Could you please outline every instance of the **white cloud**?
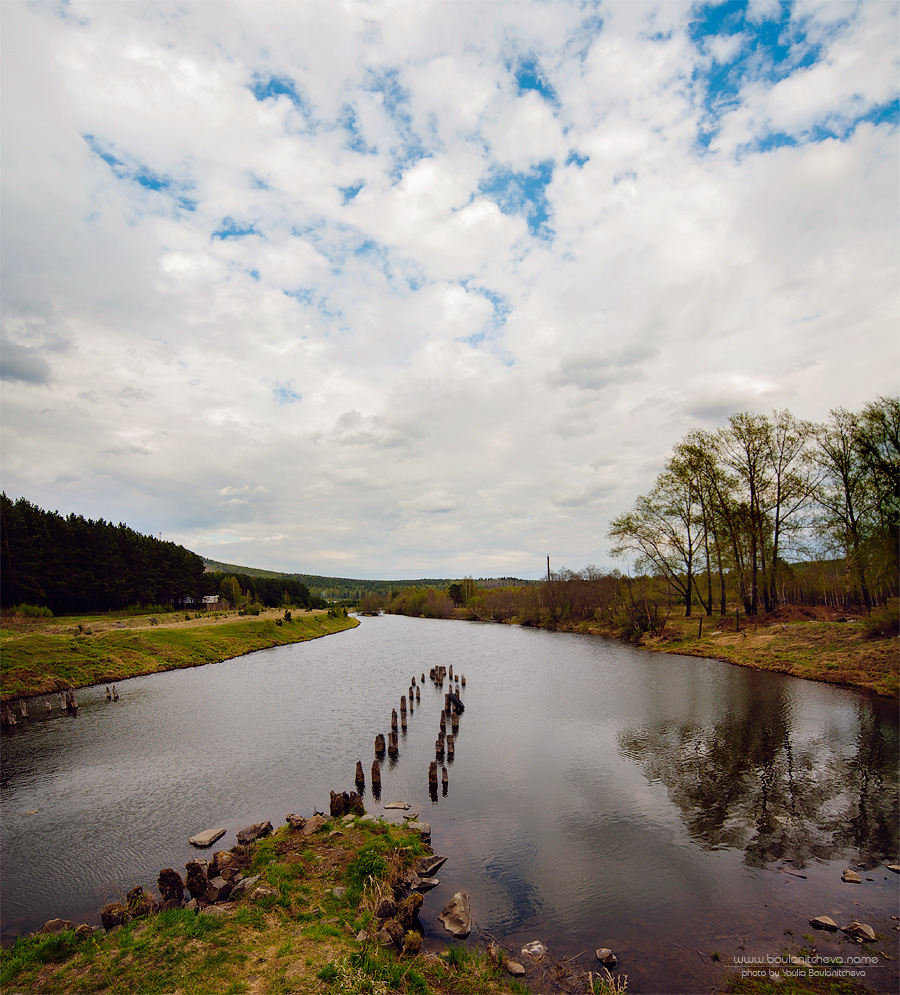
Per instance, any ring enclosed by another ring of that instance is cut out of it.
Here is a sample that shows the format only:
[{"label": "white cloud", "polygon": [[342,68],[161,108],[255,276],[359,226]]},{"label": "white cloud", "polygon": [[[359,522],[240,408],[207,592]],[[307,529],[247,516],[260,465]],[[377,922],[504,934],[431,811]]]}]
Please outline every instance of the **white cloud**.
[{"label": "white cloud", "polygon": [[[755,3],[739,33],[690,40],[691,5],[609,3],[598,27],[576,3],[74,4],[60,17],[50,5],[2,4],[3,133],[4,489],[44,506],[117,520],[222,559],[279,569],[367,576],[541,573],[545,554],[572,567],[606,563],[605,523],[651,484],[670,446],[696,424],[708,427],[738,408],[791,407],[801,417],[823,418],[835,404],[853,408],[897,387],[897,125],[857,120],[896,97],[895,6],[796,5],[786,34],[821,46],[817,60],[777,80],[749,63],[727,114],[713,121],[702,74],[747,49],[756,23],[781,16],[771,4]],[[546,92],[516,84],[523,66],[532,66]],[[769,149],[763,139],[780,128],[798,143]],[[832,122],[839,137],[813,141],[811,131]],[[707,150],[700,138],[712,121],[719,126]],[[284,93],[257,100],[274,78]]]}]

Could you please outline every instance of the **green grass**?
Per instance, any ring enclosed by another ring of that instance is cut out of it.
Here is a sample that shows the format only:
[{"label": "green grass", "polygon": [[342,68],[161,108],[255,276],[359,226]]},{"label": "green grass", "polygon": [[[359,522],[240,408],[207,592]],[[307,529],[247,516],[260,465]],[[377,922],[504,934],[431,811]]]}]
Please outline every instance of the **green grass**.
[{"label": "green grass", "polygon": [[[55,620],[38,631],[4,628],[2,634],[2,657],[0,661],[0,688],[3,700],[22,696],[51,693],[66,687],[81,687],[119,681],[144,674],[217,662],[261,649],[303,641],[351,628],[358,624],[354,618],[329,618],[325,612],[295,617],[279,626],[271,619],[246,618],[206,625],[203,620],[184,628],[109,629],[95,632],[87,620]],[[104,616],[93,618],[94,624],[110,621]]]}]

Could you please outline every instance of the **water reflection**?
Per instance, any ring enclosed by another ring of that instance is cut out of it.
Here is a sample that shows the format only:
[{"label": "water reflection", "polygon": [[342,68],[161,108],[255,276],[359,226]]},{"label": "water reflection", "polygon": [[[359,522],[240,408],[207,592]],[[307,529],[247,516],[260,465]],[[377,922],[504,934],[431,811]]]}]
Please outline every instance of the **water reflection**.
[{"label": "water reflection", "polygon": [[875,863],[898,852],[898,792],[896,727],[878,720],[878,703],[861,698],[856,709],[857,732],[851,749],[826,726],[815,729],[794,726],[790,705],[783,693],[774,700],[771,695],[750,695],[725,717],[711,724],[664,719],[652,725],[625,729],[618,737],[619,751],[638,765],[649,780],[664,784],[692,840],[708,850],[731,848],[744,850],[744,864],[757,868],[777,860],[788,860],[801,868],[811,859],[829,860],[852,846],[863,859]]}]

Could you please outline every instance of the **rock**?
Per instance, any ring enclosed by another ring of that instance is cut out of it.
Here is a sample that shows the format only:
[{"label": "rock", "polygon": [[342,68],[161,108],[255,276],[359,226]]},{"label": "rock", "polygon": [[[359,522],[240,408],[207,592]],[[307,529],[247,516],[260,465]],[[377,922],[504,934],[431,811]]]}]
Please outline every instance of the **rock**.
[{"label": "rock", "polygon": [[129,921],[129,915],[127,907],[120,902],[112,902],[102,907],[100,914],[102,924],[104,929],[109,932]]},{"label": "rock", "polygon": [[201,900],[205,900],[206,893],[209,882],[208,878],[203,867],[199,861],[190,861],[185,865],[187,873],[185,884],[193,899]]},{"label": "rock", "polygon": [[390,919],[395,916],[397,909],[397,904],[390,899],[385,898],[379,902],[375,909],[374,914],[377,919],[384,920]]},{"label": "rock", "polygon": [[395,801],[387,803],[383,806],[385,810],[403,810],[405,811],[410,809],[410,804],[400,801]]},{"label": "rock", "polygon": [[280,893],[275,889],[267,885],[263,884],[256,887],[250,894],[250,899],[255,901],[272,896],[276,896]]},{"label": "rock", "polygon": [[421,858],[415,862],[414,867],[416,874],[422,877],[430,877],[449,859],[445,856],[430,856]]},{"label": "rock", "polygon": [[548,953],[548,949],[544,944],[536,940],[525,945],[521,950],[522,955],[530,957],[537,960],[541,960]]},{"label": "rock", "polygon": [[289,814],[286,818],[286,822],[290,825],[292,829],[303,829],[307,821],[305,817],[295,814]]},{"label": "rock", "polygon": [[595,950],[595,955],[597,960],[606,967],[615,967],[617,963],[617,957],[610,948],[602,947]]},{"label": "rock", "polygon": [[386,928],[382,928],[378,933],[376,938],[382,947],[390,947],[394,945],[394,940],[392,935]]},{"label": "rock", "polygon": [[432,877],[425,877],[415,876],[409,883],[410,889],[417,892],[425,892],[437,887],[440,883],[439,879]]},{"label": "rock", "polygon": [[885,867],[892,872],[900,874],[900,864],[885,864]]},{"label": "rock", "polygon": [[95,931],[94,927],[93,927],[88,924],[80,924],[75,929],[75,933],[79,938],[83,938],[92,935]]},{"label": "rock", "polygon": [[210,846],[214,843],[226,833],[226,829],[221,828],[219,829],[213,829],[202,832],[190,838],[188,842],[199,848],[206,848]]},{"label": "rock", "polygon": [[184,883],[179,873],[172,868],[166,868],[160,871],[157,882],[158,889],[160,893],[161,898],[164,903],[176,902],[180,905],[183,901],[184,895]]},{"label": "rock", "polygon": [[369,933],[365,930],[360,930],[356,936],[356,941],[362,944],[366,943],[369,939]]},{"label": "rock", "polygon": [[332,839],[336,837],[341,837],[344,835],[342,831],[338,829],[333,829],[328,835],[328,839]]},{"label": "rock", "polygon": [[408,931],[416,920],[424,901],[421,894],[411,894],[399,904],[395,918],[403,928],[404,932]]},{"label": "rock", "polygon": [[841,880],[847,883],[855,883],[860,884],[862,879],[856,871],[848,868],[842,873]]},{"label": "rock", "polygon": [[65,930],[76,930],[76,924],[71,921],[57,918],[46,921],[39,931],[42,934],[51,934],[58,933]]},{"label": "rock", "polygon": [[461,939],[467,937],[471,931],[471,918],[468,893],[464,892],[457,892],[447,904],[440,915],[439,919],[447,931],[453,936]]},{"label": "rock", "polygon": [[218,916],[223,917],[229,914],[230,911],[220,906],[211,905],[203,908],[203,913],[210,916]]},{"label": "rock", "polygon": [[357,816],[351,812],[344,816],[341,821],[343,825],[348,825],[354,821]]},{"label": "rock", "polygon": [[246,844],[268,835],[272,832],[273,827],[270,821],[265,821],[267,822],[254,824],[241,830],[237,834],[237,841],[241,844]]},{"label": "rock", "polygon": [[404,936],[403,947],[402,951],[405,956],[415,956],[421,951],[423,939],[422,934],[414,930],[408,930]]},{"label": "rock", "polygon": [[385,931],[390,935],[393,945],[399,949],[402,949],[405,936],[405,931],[402,924],[394,918],[384,923],[383,931]]},{"label": "rock", "polygon": [[236,899],[250,892],[260,879],[261,875],[257,874],[242,879],[236,883],[231,892],[231,898]]},{"label": "rock", "polygon": [[199,912],[199,905],[196,899],[192,899],[183,906],[186,911]]},{"label": "rock", "polygon": [[129,891],[126,896],[126,902],[130,918],[133,919],[142,918],[150,915],[156,911],[156,905],[151,896],[147,895],[141,886],[137,886]]},{"label": "rock", "polygon": [[340,898],[344,897],[347,892],[347,888],[343,886],[337,886],[332,889],[332,893],[335,897]]},{"label": "rock", "polygon": [[427,823],[415,821],[407,824],[409,828],[418,832],[422,840],[425,841],[429,840],[431,836],[431,826]]},{"label": "rock", "polygon": [[515,977],[523,977],[526,973],[526,968],[519,962],[508,958],[504,963],[504,967],[509,974]]},{"label": "rock", "polygon": [[233,890],[231,883],[221,876],[218,876],[209,881],[206,894],[206,898],[211,904],[220,901],[225,901],[231,894]]},{"label": "rock", "polygon": [[827,915],[820,915],[809,920],[809,923],[813,928],[831,931],[837,931],[838,927],[837,923]]},{"label": "rock", "polygon": [[853,920],[848,927],[843,927],[842,931],[849,936],[858,938],[868,942],[874,942],[877,938],[874,930],[871,926]]},{"label": "rock", "polygon": [[327,820],[321,815],[318,814],[307,820],[302,830],[302,836],[309,836],[317,832],[326,824]]}]

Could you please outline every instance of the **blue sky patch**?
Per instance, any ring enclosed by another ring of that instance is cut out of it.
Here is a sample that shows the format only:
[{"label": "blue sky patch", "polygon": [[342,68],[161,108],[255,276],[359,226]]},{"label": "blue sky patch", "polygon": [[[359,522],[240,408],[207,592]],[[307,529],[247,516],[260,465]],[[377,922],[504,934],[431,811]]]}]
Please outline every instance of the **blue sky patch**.
[{"label": "blue sky patch", "polygon": [[230,217],[227,217],[222,220],[220,228],[212,233],[211,238],[222,240],[244,237],[250,235],[258,235],[261,233],[251,224],[240,224]]},{"label": "blue sky patch", "polygon": [[551,210],[546,194],[546,189],[552,179],[554,162],[546,160],[523,172],[515,172],[505,167],[494,167],[479,185],[479,190],[495,201],[503,214],[524,216],[533,235],[544,238],[552,237],[552,231],[548,226]]},{"label": "blue sky patch", "polygon": [[154,170],[140,162],[129,163],[111,151],[110,147],[101,142],[93,134],[83,134],[82,137],[92,152],[108,165],[115,176],[120,179],[135,183],[144,189],[159,193],[170,194],[174,205],[186,211],[194,211],[197,205],[195,200],[184,194],[188,187],[172,177]]},{"label": "blue sky patch", "polygon": [[397,140],[391,147],[391,152],[394,162],[389,174],[393,182],[397,183],[408,168],[430,154],[419,135],[414,130],[409,109],[409,93],[401,84],[399,71],[395,69],[386,69],[379,72],[369,70],[367,83],[365,87],[368,91],[380,94],[383,106],[395,128]]},{"label": "blue sky patch", "polygon": [[345,205],[354,199],[359,193],[365,185],[363,181],[357,181],[359,182],[347,186],[338,188],[343,197],[342,203]]},{"label": "blue sky patch", "polygon": [[533,90],[551,105],[558,106],[559,102],[555,91],[541,70],[536,58],[532,56],[528,56],[521,59],[514,70],[514,76],[517,84],[519,95]]},{"label": "blue sky patch", "polygon": [[580,170],[589,160],[589,156],[583,156],[574,150],[571,149],[565,161],[565,166],[576,165]]},{"label": "blue sky patch", "polygon": [[276,402],[280,405],[290,404],[302,401],[302,395],[294,389],[293,380],[291,380],[286,383],[275,383],[273,389],[273,396]]}]

